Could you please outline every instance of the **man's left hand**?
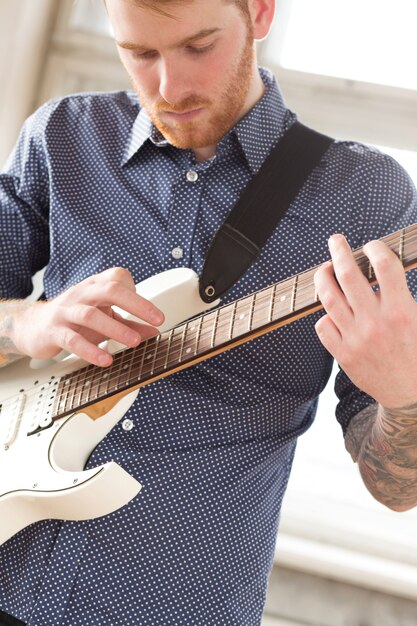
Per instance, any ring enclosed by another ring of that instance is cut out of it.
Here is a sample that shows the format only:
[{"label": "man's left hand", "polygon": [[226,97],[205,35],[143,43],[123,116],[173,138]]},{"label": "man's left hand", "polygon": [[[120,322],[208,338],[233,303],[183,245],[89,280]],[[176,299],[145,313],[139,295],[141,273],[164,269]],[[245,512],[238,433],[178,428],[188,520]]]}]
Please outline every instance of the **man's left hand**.
[{"label": "man's left hand", "polygon": [[332,260],[321,266],[315,274],[316,289],[326,313],[316,324],[316,330],[323,345],[334,357],[355,385],[367,393],[387,409],[409,405],[417,401],[417,305],[408,289],[404,270],[401,262],[385,243],[378,241],[372,241],[364,246],[363,251],[373,267],[379,287],[375,292],[357,264],[344,235],[334,235],[328,240]]}]

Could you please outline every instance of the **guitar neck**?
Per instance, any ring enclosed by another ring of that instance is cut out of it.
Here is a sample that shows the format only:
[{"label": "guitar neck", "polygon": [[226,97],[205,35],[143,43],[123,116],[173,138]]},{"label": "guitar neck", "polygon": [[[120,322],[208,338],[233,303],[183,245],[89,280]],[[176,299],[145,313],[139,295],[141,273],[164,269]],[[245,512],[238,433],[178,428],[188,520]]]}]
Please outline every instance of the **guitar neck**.
[{"label": "guitar neck", "polygon": [[[317,266],[309,270],[193,319],[155,337],[148,339],[133,349],[127,349],[115,354],[112,365],[105,369],[90,365],[65,376],[60,379],[53,411],[54,419],[81,409],[122,391],[137,388],[197,363],[323,308],[314,287],[314,276]],[[401,260],[405,269],[409,270],[417,265],[417,223],[387,236],[382,239]],[[376,283],[374,271],[361,248],[353,252],[356,262],[371,284]]]}]

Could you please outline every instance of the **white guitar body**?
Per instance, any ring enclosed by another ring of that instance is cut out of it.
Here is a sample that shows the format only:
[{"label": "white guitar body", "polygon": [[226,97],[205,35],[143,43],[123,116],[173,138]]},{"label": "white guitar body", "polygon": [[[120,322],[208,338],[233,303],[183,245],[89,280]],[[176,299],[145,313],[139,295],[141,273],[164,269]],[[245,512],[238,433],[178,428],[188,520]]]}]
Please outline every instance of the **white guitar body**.
[{"label": "white guitar body", "polygon": [[[84,520],[103,516],[123,506],[139,493],[141,485],[116,463],[112,462],[87,470],[83,470],[91,452],[127,411],[136,398],[138,391],[128,393],[102,410],[103,415],[98,419],[93,419],[86,413],[80,412],[57,419],[50,427],[28,435],[33,421],[33,411],[27,395],[35,388],[38,392],[43,387],[46,400],[53,381],[84,366],[85,362],[71,355],[58,362],[41,363],[23,359],[0,370],[0,544],[31,523],[45,519]],[[169,316],[160,330],[166,330],[212,307],[201,300],[198,291],[198,277],[192,270],[181,268],[161,273],[137,285],[137,292],[153,302]],[[111,341],[107,348],[112,354],[121,347]]]}]

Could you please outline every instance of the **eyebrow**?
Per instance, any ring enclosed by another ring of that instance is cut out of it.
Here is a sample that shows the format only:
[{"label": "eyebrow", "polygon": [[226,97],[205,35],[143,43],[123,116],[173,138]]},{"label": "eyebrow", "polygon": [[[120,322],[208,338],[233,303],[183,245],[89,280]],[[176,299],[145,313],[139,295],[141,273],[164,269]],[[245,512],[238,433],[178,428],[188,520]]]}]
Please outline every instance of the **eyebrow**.
[{"label": "eyebrow", "polygon": [[[172,46],[171,48],[181,47],[193,43],[197,41],[205,38],[213,34],[221,31],[223,29],[217,28],[210,29],[204,29],[195,34],[180,41]],[[116,40],[116,45],[124,49],[138,51],[148,51],[153,48],[151,48],[133,43],[128,41],[120,41],[120,42]]]}]

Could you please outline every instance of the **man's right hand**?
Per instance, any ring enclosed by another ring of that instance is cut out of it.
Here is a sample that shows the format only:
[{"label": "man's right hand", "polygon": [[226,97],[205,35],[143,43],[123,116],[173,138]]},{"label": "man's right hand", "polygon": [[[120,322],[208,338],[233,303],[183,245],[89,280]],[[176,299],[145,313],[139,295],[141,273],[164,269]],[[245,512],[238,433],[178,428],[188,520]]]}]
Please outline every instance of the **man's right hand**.
[{"label": "man's right hand", "polygon": [[[150,302],[137,294],[132,276],[127,270],[120,268],[113,268],[87,278],[49,301],[29,303],[23,300],[20,307],[18,302],[3,302],[0,310],[3,322],[0,326],[0,353],[2,343],[13,343],[15,349],[9,349],[9,353],[19,354],[38,359],[50,359],[63,350],[74,354],[90,363],[104,367],[111,364],[112,356],[97,345],[109,338],[130,347],[135,347],[144,339],[158,333],[157,326],[164,322],[164,314]],[[113,310],[111,306],[116,306],[146,323],[126,320]]]}]

